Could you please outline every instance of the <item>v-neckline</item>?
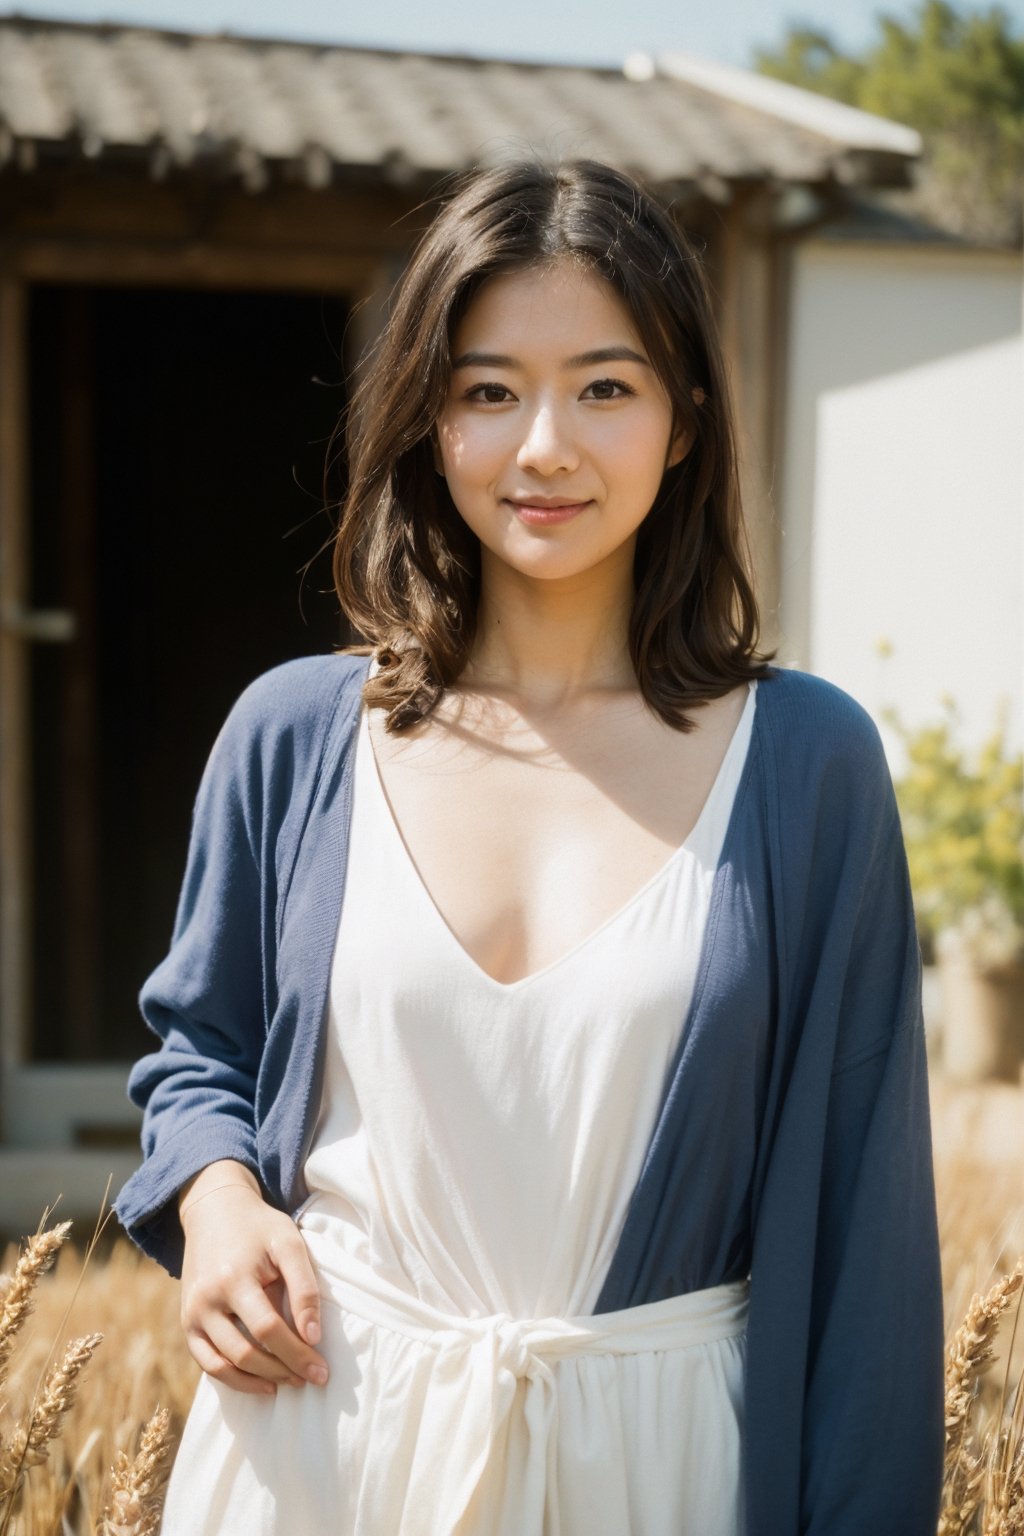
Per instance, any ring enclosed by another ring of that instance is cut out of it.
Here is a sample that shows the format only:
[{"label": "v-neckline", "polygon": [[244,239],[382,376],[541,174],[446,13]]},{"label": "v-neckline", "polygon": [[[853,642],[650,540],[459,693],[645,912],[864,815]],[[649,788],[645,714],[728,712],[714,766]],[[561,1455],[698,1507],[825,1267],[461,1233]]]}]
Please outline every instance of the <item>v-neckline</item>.
[{"label": "v-neckline", "polygon": [[566,965],[622,918],[686,856],[691,857],[716,804],[749,715],[756,707],[756,684],[748,683],[748,696],[731,735],[714,780],[693,826],[687,836],[648,879],[615,910],[567,950],[544,966],[512,981],[502,981],[488,973],[470,953],[456,934],[433,898],[408,847],[393,811],[379,770],[370,730],[368,706],[362,701],[359,710],[358,731],[381,817],[389,827],[393,845],[401,861],[406,867],[421,901],[461,961],[488,986],[503,995],[510,995]]}]

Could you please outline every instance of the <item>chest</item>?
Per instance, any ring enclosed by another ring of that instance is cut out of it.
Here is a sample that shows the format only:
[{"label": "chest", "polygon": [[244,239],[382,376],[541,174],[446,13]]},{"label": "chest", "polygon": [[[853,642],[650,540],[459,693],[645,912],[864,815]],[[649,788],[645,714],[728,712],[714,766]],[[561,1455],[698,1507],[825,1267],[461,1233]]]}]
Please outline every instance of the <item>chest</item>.
[{"label": "chest", "polygon": [[531,719],[487,701],[463,701],[404,736],[388,736],[380,711],[364,715],[373,790],[380,794],[423,889],[466,953],[493,979],[510,983],[552,964],[604,924],[652,880],[694,832],[715,791],[748,703],[745,685],[695,712],[698,728],[680,733],[629,699],[605,708],[543,720]]}]

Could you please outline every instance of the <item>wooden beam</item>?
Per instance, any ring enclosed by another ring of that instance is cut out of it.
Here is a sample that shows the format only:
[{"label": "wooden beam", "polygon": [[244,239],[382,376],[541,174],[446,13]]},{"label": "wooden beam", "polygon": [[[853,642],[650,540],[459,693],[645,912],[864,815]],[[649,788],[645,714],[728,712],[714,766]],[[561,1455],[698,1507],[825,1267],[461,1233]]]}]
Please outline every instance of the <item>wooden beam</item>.
[{"label": "wooden beam", "polygon": [[295,184],[278,183],[256,198],[244,192],[237,183],[187,176],[158,183],[93,162],[72,166],[41,165],[31,176],[0,176],[0,225],[7,236],[60,238],[69,241],[77,238],[178,240],[197,239],[239,245],[351,250],[355,245],[382,252],[397,245],[407,245],[430,219],[422,190],[386,188],[378,183],[350,180],[318,193]]},{"label": "wooden beam", "polygon": [[274,251],[198,243],[174,244],[32,238],[20,241],[12,248],[18,276],[24,281],[103,286],[189,287],[350,293],[371,287],[380,262],[379,256],[284,248]]},{"label": "wooden beam", "polygon": [[29,642],[19,628],[19,616],[28,609],[30,592],[30,553],[28,545],[27,382],[27,294],[25,285],[5,269],[0,272],[0,824],[4,828],[0,854],[0,1139],[3,1135],[4,1111],[16,1069],[27,1057],[29,1016],[31,1005],[31,921],[32,899],[29,676]]}]

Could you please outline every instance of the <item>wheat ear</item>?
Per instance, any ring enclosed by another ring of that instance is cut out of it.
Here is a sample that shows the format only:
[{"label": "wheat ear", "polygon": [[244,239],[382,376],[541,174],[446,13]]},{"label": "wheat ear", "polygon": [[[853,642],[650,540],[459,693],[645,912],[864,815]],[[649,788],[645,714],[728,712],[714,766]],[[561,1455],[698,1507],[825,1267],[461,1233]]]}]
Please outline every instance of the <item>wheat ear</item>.
[{"label": "wheat ear", "polygon": [[104,1335],[95,1333],[69,1342],[62,1359],[48,1374],[38,1403],[30,1410],[26,1420],[19,1423],[9,1443],[0,1449],[0,1506],[16,1494],[27,1468],[46,1461],[48,1443],[59,1434],[62,1421],[74,1399],[80,1373]]},{"label": "wheat ear", "polygon": [[72,1223],[66,1220],[49,1231],[38,1232],[28,1239],[25,1249],[19,1257],[13,1275],[3,1277],[7,1281],[0,1309],[0,1384],[4,1379],[17,1332],[32,1311],[32,1293],[37,1282],[52,1266],[57,1252],[71,1228]]},{"label": "wheat ear", "polygon": [[994,1358],[992,1343],[998,1330],[1000,1318],[1024,1280],[1024,1271],[1019,1264],[1012,1273],[1001,1278],[984,1297],[976,1294],[948,1349],[945,1376],[945,1414],[946,1436],[945,1478],[938,1532],[938,1536],[960,1536],[977,1508],[984,1474],[984,1458],[974,1455],[967,1443],[967,1430],[977,1382]]},{"label": "wheat ear", "polygon": [[[1017,1314],[1009,1348],[1006,1375],[1001,1396],[993,1452],[990,1463],[983,1536],[1024,1536],[1024,1373],[1018,1378],[1015,1401],[1008,1424],[1001,1423],[1022,1297],[1018,1297]],[[1018,1270],[1024,1271],[1024,1258],[1018,1262]]]},{"label": "wheat ear", "polygon": [[120,1452],[112,1475],[111,1496],[100,1527],[101,1536],[152,1536],[157,1530],[161,1516],[165,1486],[169,1474],[170,1432],[170,1415],[167,1409],[158,1408],[144,1426],[137,1455],[131,1461],[124,1451]]}]

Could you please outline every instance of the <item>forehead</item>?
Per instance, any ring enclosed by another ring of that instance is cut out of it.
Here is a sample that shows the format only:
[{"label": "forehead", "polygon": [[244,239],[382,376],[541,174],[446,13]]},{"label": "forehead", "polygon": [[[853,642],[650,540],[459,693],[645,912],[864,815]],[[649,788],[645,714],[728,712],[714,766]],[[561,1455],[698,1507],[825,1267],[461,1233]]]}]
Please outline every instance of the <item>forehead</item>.
[{"label": "forehead", "polygon": [[571,355],[616,341],[629,342],[639,351],[645,351],[626,303],[611,284],[582,263],[563,259],[488,278],[477,291],[457,326],[453,339],[453,356],[467,350],[501,351],[519,357],[526,348]]}]

